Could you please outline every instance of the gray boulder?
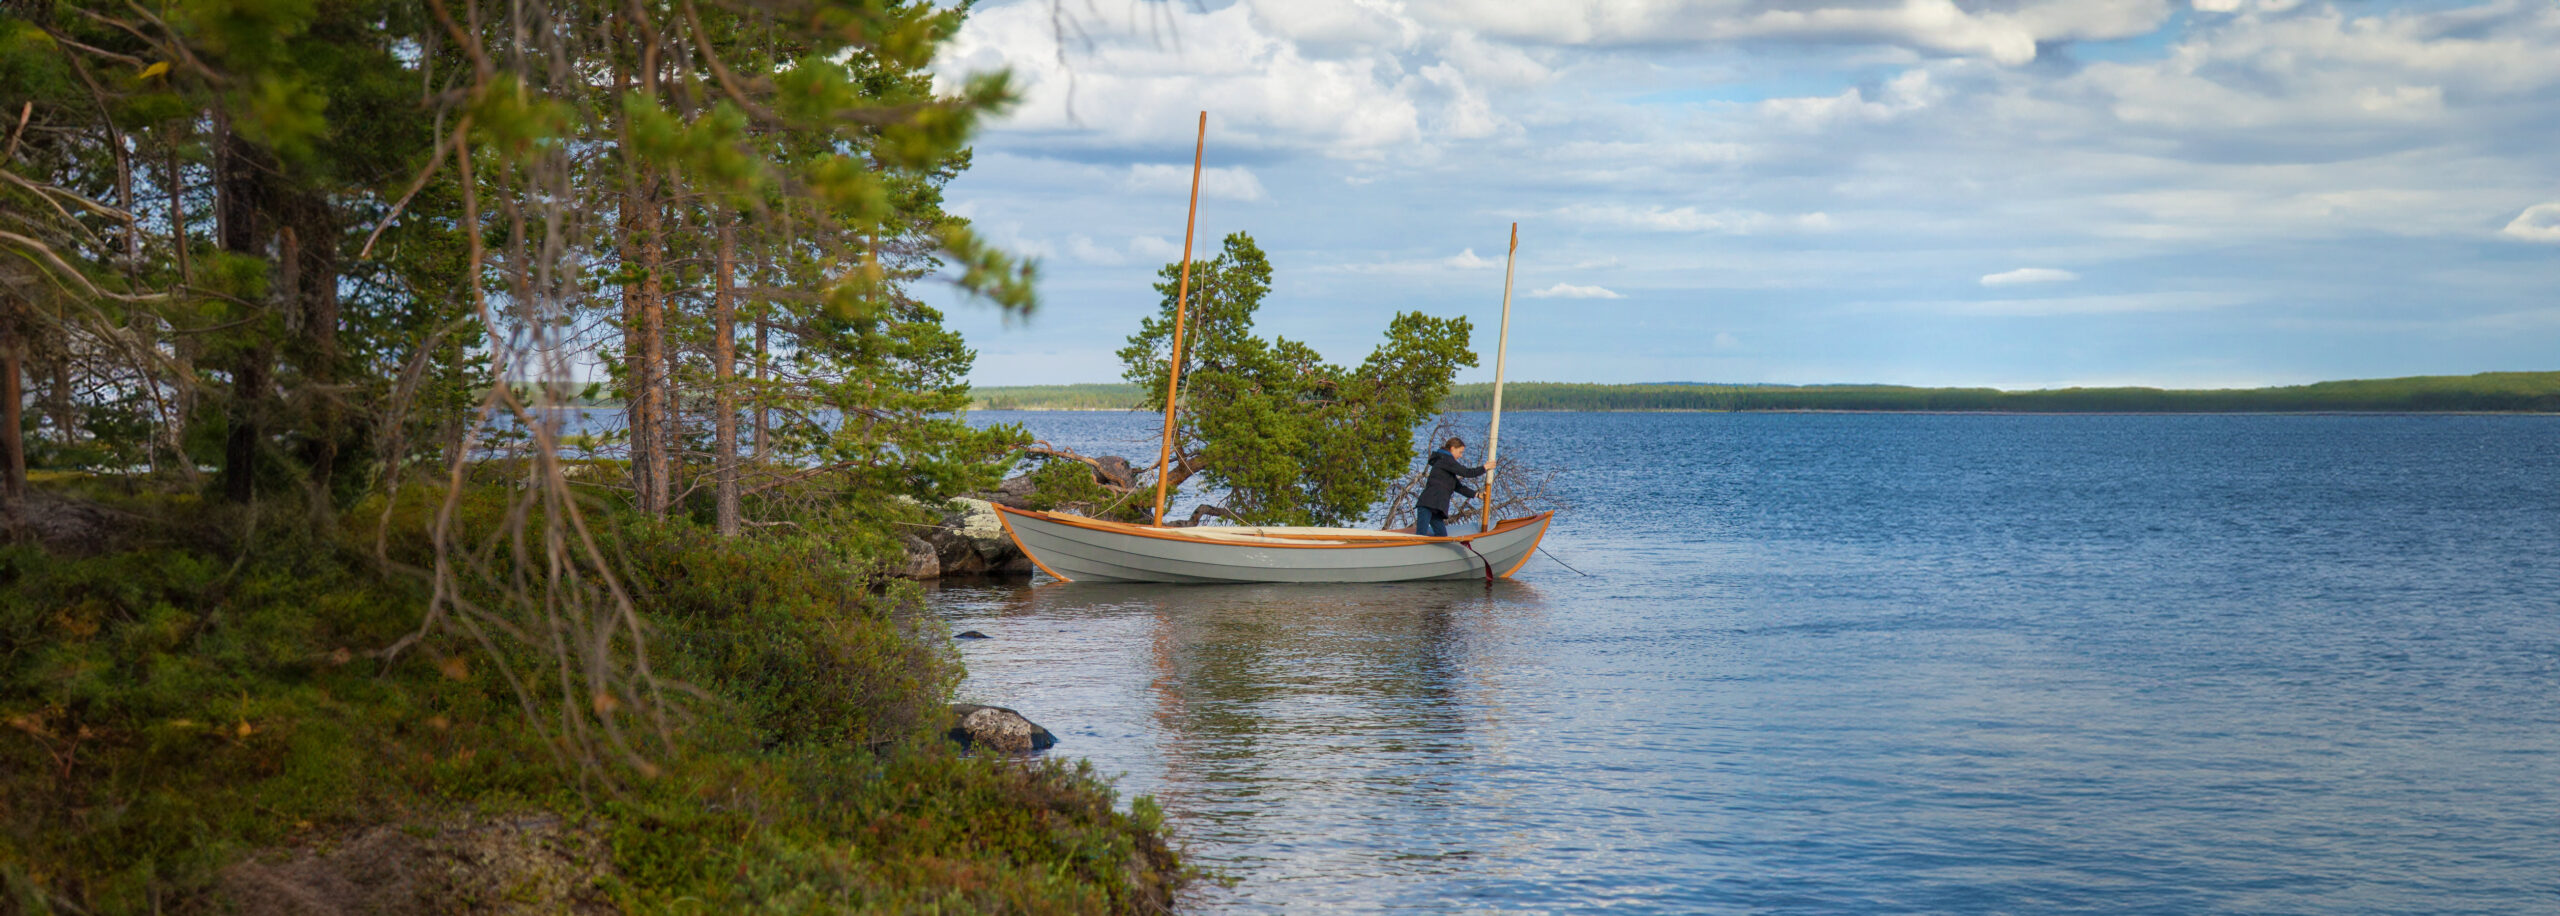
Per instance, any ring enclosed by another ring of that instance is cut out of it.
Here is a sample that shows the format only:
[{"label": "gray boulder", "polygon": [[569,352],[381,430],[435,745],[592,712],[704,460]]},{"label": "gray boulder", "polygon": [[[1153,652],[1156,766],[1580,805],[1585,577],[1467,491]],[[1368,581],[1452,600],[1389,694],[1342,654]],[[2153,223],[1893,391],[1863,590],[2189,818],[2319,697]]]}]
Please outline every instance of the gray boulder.
[{"label": "gray boulder", "polygon": [[938,550],[931,543],[913,533],[901,533],[900,540],[904,553],[904,564],[897,573],[899,577],[918,580],[938,578],[941,574],[942,566]]},{"label": "gray boulder", "polygon": [[984,750],[1007,754],[1017,754],[1048,749],[1056,744],[1054,735],[1011,709],[973,704],[951,704],[956,723],[947,734],[949,738],[961,744],[964,749]]}]

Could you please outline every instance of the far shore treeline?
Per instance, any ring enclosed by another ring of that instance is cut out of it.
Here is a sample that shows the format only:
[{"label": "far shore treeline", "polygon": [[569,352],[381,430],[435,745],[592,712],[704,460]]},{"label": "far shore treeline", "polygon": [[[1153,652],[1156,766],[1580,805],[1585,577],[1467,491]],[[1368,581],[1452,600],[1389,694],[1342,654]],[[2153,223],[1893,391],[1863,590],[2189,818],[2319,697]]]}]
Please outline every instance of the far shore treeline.
[{"label": "far shore treeline", "polygon": [[[1987,388],[1937,388],[1870,384],[1806,385],[1511,383],[1505,387],[1504,409],[1532,411],[1805,411],[2102,413],[2323,412],[2475,412],[2560,413],[2560,370],[2334,381],[2279,387],[2187,390],[2138,387],[2076,388],[2012,391]],[[1150,408],[1137,386],[1124,384],[976,387],[972,409],[1013,410],[1105,410]],[[1443,406],[1451,411],[1484,411],[1492,406],[1491,384],[1457,385]]]}]

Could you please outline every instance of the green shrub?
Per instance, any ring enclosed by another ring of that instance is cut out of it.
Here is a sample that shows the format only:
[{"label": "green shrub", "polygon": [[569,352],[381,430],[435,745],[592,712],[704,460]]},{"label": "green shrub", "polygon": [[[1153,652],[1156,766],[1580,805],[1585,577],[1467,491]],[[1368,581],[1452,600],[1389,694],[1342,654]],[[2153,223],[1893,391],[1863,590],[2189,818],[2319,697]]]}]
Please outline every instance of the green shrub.
[{"label": "green shrub", "polygon": [[[1179,871],[1144,800],[1120,813],[1106,784],[1080,768],[961,757],[934,733],[961,670],[913,586],[877,579],[871,554],[842,545],[883,540],[877,531],[826,529],[725,541],[688,522],[653,522],[598,512],[589,519],[627,576],[657,670],[670,681],[680,724],[674,748],[608,789],[562,766],[492,662],[538,671],[546,661],[520,648],[497,660],[470,642],[432,633],[393,662],[376,653],[419,627],[427,590],[413,576],[379,569],[371,553],[379,503],[350,512],[345,536],[318,537],[282,520],[302,507],[279,507],[268,520],[182,500],[136,497],[115,551],[64,557],[33,545],[0,546],[0,900],[0,910],[112,913],[215,909],[218,873],[254,850],[308,848],[377,824],[433,825],[459,813],[553,812],[599,833],[614,865],[601,892],[622,908],[650,912],[910,910],[1096,913],[1158,904]],[[421,560],[433,503],[414,492],[389,514],[393,561]],[[457,517],[467,529],[503,518],[503,492],[474,491]]]}]

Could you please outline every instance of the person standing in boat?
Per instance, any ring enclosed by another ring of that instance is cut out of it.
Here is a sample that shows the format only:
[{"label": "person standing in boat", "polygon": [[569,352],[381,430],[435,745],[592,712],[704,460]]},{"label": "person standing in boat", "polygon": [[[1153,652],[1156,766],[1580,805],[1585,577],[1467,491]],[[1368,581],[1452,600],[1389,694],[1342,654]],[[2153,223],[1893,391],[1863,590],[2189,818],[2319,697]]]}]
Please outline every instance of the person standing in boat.
[{"label": "person standing in boat", "polygon": [[1477,492],[1463,483],[1460,479],[1480,477],[1490,470],[1492,465],[1469,467],[1462,463],[1466,446],[1461,438],[1452,437],[1427,457],[1428,475],[1425,487],[1417,499],[1415,534],[1438,537],[1448,537],[1446,523],[1452,494],[1475,498]]}]

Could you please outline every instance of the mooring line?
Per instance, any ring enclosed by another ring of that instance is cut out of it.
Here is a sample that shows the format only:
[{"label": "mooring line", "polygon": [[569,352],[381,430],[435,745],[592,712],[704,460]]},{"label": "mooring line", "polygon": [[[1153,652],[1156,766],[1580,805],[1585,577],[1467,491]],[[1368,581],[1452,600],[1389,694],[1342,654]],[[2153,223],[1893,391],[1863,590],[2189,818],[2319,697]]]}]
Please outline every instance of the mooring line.
[{"label": "mooring line", "polygon": [[1538,552],[1548,557],[1568,569],[1586,577],[1591,577],[1591,574],[1582,571],[1572,566],[1544,549],[1542,544],[1537,547]]}]

